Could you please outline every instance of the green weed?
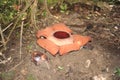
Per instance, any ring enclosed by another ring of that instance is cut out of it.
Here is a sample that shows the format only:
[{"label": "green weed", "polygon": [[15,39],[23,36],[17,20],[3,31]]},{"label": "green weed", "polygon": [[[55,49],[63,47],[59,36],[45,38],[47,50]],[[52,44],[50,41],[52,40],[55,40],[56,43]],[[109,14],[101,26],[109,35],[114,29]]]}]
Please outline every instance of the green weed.
[{"label": "green weed", "polygon": [[60,5],[60,12],[64,13],[65,12],[66,12],[68,7],[66,3],[65,5],[64,3]]},{"label": "green weed", "polygon": [[41,15],[44,17],[46,17],[47,13],[47,12],[48,11],[44,10]]},{"label": "green weed", "polygon": [[10,22],[12,19],[13,21],[14,16],[17,14],[17,10],[16,10],[14,5],[16,2],[16,0],[0,0],[0,21],[2,24],[6,24]]},{"label": "green weed", "polygon": [[116,75],[120,77],[120,68],[116,68],[115,73]]},{"label": "green weed", "polygon": [[0,78],[2,78],[4,80],[14,80],[15,74],[15,72],[13,71],[9,71],[11,72],[4,72],[0,74]]},{"label": "green weed", "polygon": [[37,79],[33,76],[35,75],[30,74],[28,75],[26,80],[35,80]]}]

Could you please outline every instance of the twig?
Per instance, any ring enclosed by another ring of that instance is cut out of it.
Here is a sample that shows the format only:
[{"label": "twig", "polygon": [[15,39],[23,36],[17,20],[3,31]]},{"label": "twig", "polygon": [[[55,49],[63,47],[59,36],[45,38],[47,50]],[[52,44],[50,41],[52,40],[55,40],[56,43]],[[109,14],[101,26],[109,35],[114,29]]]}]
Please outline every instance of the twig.
[{"label": "twig", "polygon": [[20,39],[20,58],[21,60],[22,50],[22,40],[23,28],[24,21],[23,20],[21,26]]},{"label": "twig", "polygon": [[0,45],[1,48],[3,45]]},{"label": "twig", "polygon": [[7,60],[0,60],[0,64],[4,64],[9,61]]},{"label": "twig", "polygon": [[0,26],[0,32],[2,40],[2,41],[4,48],[5,49],[6,49],[6,45],[4,37],[1,26],[1,23]]},{"label": "twig", "polygon": [[0,64],[4,64],[11,60],[11,57],[7,58],[5,56],[1,51],[0,53],[0,57],[1,55],[2,59],[0,59]]},{"label": "twig", "polygon": [[6,27],[1,31],[3,32],[9,28],[13,23],[11,23]]},{"label": "twig", "polygon": [[0,60],[0,64],[4,64],[11,60],[11,57],[7,58],[4,59],[6,60]]},{"label": "twig", "polygon": [[21,5],[22,4],[22,0],[18,0],[19,5]]},{"label": "twig", "polygon": [[19,65],[23,63],[24,60],[21,61],[16,65],[9,70],[7,71],[11,71],[18,67]]},{"label": "twig", "polygon": [[44,4],[45,8],[49,15],[50,16],[52,16],[53,18],[53,16],[49,10],[47,4],[47,0],[44,0]]},{"label": "twig", "polygon": [[46,64],[48,69],[50,69],[50,67],[47,61],[45,61],[45,65]]},{"label": "twig", "polygon": [[7,38],[6,44],[7,43],[8,43],[10,37],[16,26],[19,21],[19,20],[21,16],[19,16],[13,26],[13,27],[10,32]]}]

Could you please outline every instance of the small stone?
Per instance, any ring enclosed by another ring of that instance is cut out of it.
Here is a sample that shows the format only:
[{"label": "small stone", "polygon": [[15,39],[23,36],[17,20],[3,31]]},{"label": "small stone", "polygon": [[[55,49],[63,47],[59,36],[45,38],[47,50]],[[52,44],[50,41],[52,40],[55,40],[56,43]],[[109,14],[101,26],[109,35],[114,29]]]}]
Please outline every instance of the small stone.
[{"label": "small stone", "polygon": [[113,27],[117,30],[118,30],[118,27],[117,26]]},{"label": "small stone", "polygon": [[98,76],[94,76],[93,79],[94,80],[108,80],[106,78],[101,75],[96,75]]},{"label": "small stone", "polygon": [[85,65],[86,63],[85,67],[88,68],[90,67],[91,61],[90,60],[86,60],[86,61]]},{"label": "small stone", "polygon": [[22,69],[21,72],[24,76],[25,75],[27,74],[27,70],[26,69]]}]

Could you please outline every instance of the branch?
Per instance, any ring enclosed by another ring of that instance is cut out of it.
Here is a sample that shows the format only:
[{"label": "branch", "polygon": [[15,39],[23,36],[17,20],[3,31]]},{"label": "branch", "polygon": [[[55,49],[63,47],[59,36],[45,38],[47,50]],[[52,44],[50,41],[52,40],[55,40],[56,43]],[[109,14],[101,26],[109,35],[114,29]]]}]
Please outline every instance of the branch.
[{"label": "branch", "polygon": [[13,23],[11,23],[6,27],[1,31],[3,32],[9,28]]},{"label": "branch", "polygon": [[22,40],[23,28],[24,21],[23,20],[21,26],[20,39],[20,58],[21,60],[22,50]]},{"label": "branch", "polygon": [[44,0],[44,5],[47,12],[48,12],[49,16],[53,16],[49,10],[47,4],[47,0]]},{"label": "branch", "polygon": [[1,26],[1,23],[0,25],[0,32],[2,40],[2,41],[4,48],[5,50],[6,48],[6,44],[5,39],[3,33]]}]

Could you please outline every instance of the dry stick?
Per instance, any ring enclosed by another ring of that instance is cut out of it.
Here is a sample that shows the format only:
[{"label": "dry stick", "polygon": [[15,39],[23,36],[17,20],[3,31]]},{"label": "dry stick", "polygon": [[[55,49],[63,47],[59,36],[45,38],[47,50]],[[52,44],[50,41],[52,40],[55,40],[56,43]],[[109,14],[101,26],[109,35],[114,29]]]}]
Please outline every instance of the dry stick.
[{"label": "dry stick", "polygon": [[7,60],[0,60],[0,64],[4,64],[9,61]]},{"label": "dry stick", "polygon": [[0,64],[2,62],[1,58],[0,60]]},{"label": "dry stick", "polygon": [[47,12],[48,12],[49,16],[53,16],[49,10],[47,4],[47,0],[44,0],[44,5]]},{"label": "dry stick", "polygon": [[9,25],[2,30],[2,32],[6,31],[13,23],[10,23]]},{"label": "dry stick", "polygon": [[4,37],[1,26],[1,23],[0,26],[0,32],[2,40],[2,41],[4,48],[5,49],[6,49],[6,45]]},{"label": "dry stick", "polygon": [[0,64],[4,64],[11,60],[11,57],[7,58],[3,55],[3,58],[6,60],[1,60],[0,58]]},{"label": "dry stick", "polygon": [[21,5],[22,1],[23,0],[18,0],[19,5]]},{"label": "dry stick", "polygon": [[[1,48],[3,45],[0,45]],[[0,42],[2,42],[1,40]]]},{"label": "dry stick", "polygon": [[22,64],[24,60],[21,61],[16,65],[9,70],[10,71],[15,70],[15,68],[16,68],[21,64]]},{"label": "dry stick", "polygon": [[20,16],[16,21],[15,23],[8,36],[7,39],[6,44],[8,42],[10,37],[16,26],[20,18]]},{"label": "dry stick", "polygon": [[48,69],[50,69],[50,67],[47,61],[45,61],[45,65],[46,64]]},{"label": "dry stick", "polygon": [[21,60],[22,50],[22,40],[23,28],[24,21],[23,20],[21,26],[20,39],[20,58]]}]

